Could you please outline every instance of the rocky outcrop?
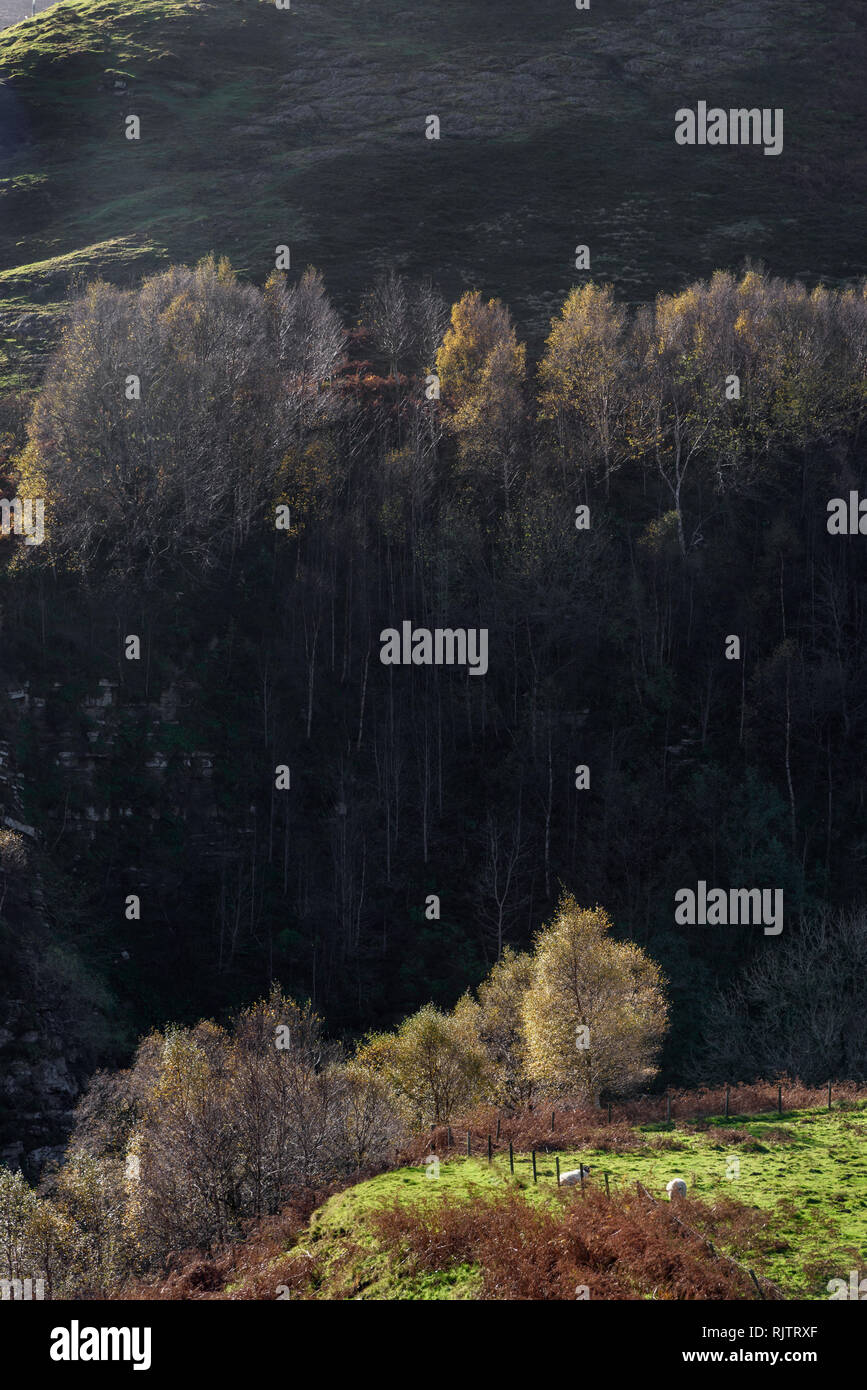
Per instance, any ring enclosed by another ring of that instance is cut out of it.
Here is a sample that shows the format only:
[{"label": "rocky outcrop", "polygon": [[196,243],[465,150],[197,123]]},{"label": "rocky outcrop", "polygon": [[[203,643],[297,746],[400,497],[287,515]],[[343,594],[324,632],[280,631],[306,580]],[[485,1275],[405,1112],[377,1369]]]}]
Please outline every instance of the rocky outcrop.
[{"label": "rocky outcrop", "polygon": [[[50,941],[50,931],[44,919],[44,891],[36,860],[38,834],[26,821],[21,801],[21,775],[12,771],[9,741],[0,741],[0,924],[3,979],[0,989],[0,1163],[24,1170],[34,1177],[49,1159],[59,1158],[81,1082],[70,1065],[63,1029],[52,1016],[51,1001],[39,999],[38,971],[39,950]],[[22,690],[12,690],[9,695],[15,704],[26,698]]]},{"label": "rocky outcrop", "polygon": [[50,1160],[59,1158],[63,1151],[65,1137],[71,1125],[74,1104],[81,1088],[81,1076],[76,1076],[63,1050],[63,1039],[56,1036],[50,1025],[50,1017],[33,1010],[34,1001],[22,999],[0,999],[0,1163],[15,1168],[21,1167],[32,1177]]},{"label": "rocky outcrop", "polygon": [[[97,837],[134,817],[134,808],[115,796],[109,773],[121,724],[145,726],[139,745],[141,794],[136,808],[143,837],[163,813],[210,824],[215,813],[211,788],[212,754],[201,750],[179,751],[172,746],[172,731],[188,692],[172,685],[151,702],[118,699],[118,682],[104,677],[71,705],[57,682],[37,696],[28,681],[8,682],[0,695],[6,739],[0,741],[0,1162],[35,1176],[48,1160],[60,1157],[72,1123],[74,1105],[90,1073],[105,1060],[105,1041],[118,1031],[111,995],[78,954],[75,943],[59,933],[48,892],[43,871],[61,839],[66,862],[80,860]],[[35,732],[41,760],[56,774],[59,793],[36,827],[26,791],[40,769],[16,766],[17,736],[26,727]],[[137,891],[141,869],[121,864],[118,869]],[[176,805],[178,778],[185,788],[185,806]],[[129,952],[119,950],[118,960],[129,961]]]}]

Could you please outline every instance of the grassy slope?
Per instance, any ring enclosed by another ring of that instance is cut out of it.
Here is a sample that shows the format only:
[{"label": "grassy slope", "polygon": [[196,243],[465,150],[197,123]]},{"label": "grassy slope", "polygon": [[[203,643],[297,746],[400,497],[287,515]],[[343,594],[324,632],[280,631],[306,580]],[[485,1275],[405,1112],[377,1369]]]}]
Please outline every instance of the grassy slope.
[{"label": "grassy slope", "polygon": [[[268,273],[277,243],[291,244],[294,264],[318,263],[347,311],[377,266],[393,260],[413,274],[431,273],[450,294],[471,283],[506,297],[535,341],[571,282],[575,243],[590,243],[594,276],[613,279],[623,297],[635,300],[758,254],[777,272],[840,280],[863,273],[863,199],[833,196],[828,182],[858,183],[856,128],[864,100],[855,0],[824,6],[797,0],[738,0],[716,7],[689,0],[614,0],[583,13],[557,0],[468,6],[464,0],[408,9],[398,0],[295,0],[287,12],[266,0],[65,0],[0,39],[0,281],[8,348],[24,367],[51,327],[51,306],[78,274],[106,273],[124,282],[169,259],[191,260],[214,248],[258,280]],[[673,144],[674,110],[701,97],[722,103],[785,107],[785,151],[768,159],[758,149],[683,150]],[[132,111],[143,120],[139,144],[124,139],[123,117]],[[442,140],[424,140],[424,118],[433,111],[442,119]]]},{"label": "grassy slope", "polygon": [[[710,1200],[722,1195],[775,1212],[772,1228],[776,1250],[750,1250],[739,1255],[794,1297],[827,1298],[827,1280],[834,1276],[848,1280],[850,1269],[867,1266],[867,1107],[850,1110],[794,1112],[716,1120],[704,1132],[668,1125],[636,1127],[634,1150],[620,1153],[560,1153],[561,1171],[588,1162],[598,1182],[607,1170],[612,1188],[641,1181],[653,1195],[664,1198],[665,1183],[673,1176],[684,1176],[694,1197]],[[315,1295],[324,1299],[338,1295],[364,1299],[472,1299],[478,1284],[478,1271],[466,1266],[407,1280],[394,1258],[385,1255],[365,1227],[365,1214],[395,1200],[412,1203],[437,1200],[442,1194],[470,1198],[475,1191],[497,1189],[515,1182],[530,1201],[546,1201],[555,1180],[554,1154],[537,1155],[538,1185],[533,1185],[528,1155],[517,1157],[515,1178],[510,1177],[507,1157],[497,1156],[490,1167],[484,1160],[460,1158],[441,1164],[439,1179],[429,1180],[424,1167],[399,1169],[357,1185],[330,1199],[314,1216],[296,1248],[313,1250],[329,1271]],[[739,1177],[727,1177],[729,1159],[739,1158]]]}]

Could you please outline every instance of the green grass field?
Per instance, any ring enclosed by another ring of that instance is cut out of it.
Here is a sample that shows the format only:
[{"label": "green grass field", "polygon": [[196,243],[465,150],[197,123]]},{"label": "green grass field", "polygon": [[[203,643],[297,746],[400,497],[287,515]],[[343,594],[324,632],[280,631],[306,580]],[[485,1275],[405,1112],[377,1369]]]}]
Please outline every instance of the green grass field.
[{"label": "green grass field", "polygon": [[[867,1269],[867,1106],[831,1111],[795,1111],[710,1121],[704,1129],[660,1124],[635,1128],[635,1147],[625,1152],[559,1152],[561,1172],[583,1163],[591,1167],[591,1181],[601,1185],[606,1171],[612,1193],[640,1181],[654,1197],[666,1201],[665,1185],[672,1176],[684,1177],[691,1197],[710,1202],[723,1196],[773,1215],[757,1247],[737,1250],[738,1259],[778,1285],[789,1298],[828,1299],[827,1280],[848,1277],[850,1269]],[[430,1178],[424,1165],[396,1170],[349,1188],[326,1202],[316,1213],[294,1249],[314,1255],[321,1273],[310,1290],[317,1298],[347,1296],[364,1299],[473,1299],[479,1286],[479,1270],[467,1264],[409,1278],[394,1257],[383,1250],[367,1224],[370,1214],[396,1201],[406,1204],[436,1202],[445,1196],[466,1200],[516,1187],[530,1203],[551,1201],[556,1182],[555,1153],[537,1153],[537,1182],[533,1184],[530,1155],[515,1154],[515,1176],[510,1175],[508,1155],[498,1154],[490,1165],[483,1159],[458,1157],[440,1163],[438,1177]],[[580,1188],[572,1188],[568,1200],[581,1203]]]}]

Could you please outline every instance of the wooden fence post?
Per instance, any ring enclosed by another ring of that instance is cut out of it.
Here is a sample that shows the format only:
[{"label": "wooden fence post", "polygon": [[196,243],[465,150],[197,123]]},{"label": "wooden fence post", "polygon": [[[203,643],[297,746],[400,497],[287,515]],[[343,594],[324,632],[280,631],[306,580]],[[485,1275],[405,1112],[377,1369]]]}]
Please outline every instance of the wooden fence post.
[{"label": "wooden fence post", "polygon": [[560,1187],[560,1165],[559,1156],[555,1156],[557,1186]]},{"label": "wooden fence post", "polygon": [[536,1153],[535,1148],[532,1151],[532,1165],[533,1179],[534,1183],[537,1182],[537,1176]]},{"label": "wooden fence post", "polygon": [[466,1150],[467,1156],[471,1156],[471,1135],[469,1129],[466,1132]]},{"label": "wooden fence post", "polygon": [[611,1123],[611,1115],[612,1109],[610,1101],[607,1106],[607,1121],[610,1126]]},{"label": "wooden fence post", "polygon": [[501,1118],[498,1112],[497,1121],[496,1138],[498,1142],[500,1138],[501,1128]]},{"label": "wooden fence post", "polygon": [[609,1180],[609,1175],[607,1171],[604,1174],[605,1188],[607,1197],[610,1197]]},{"label": "wooden fence post", "polygon": [[450,1124],[447,1127],[447,1148],[451,1147],[453,1143],[453,1139],[452,1130]]},{"label": "wooden fence post", "polygon": [[551,1115],[551,1132],[554,1132],[555,1128],[555,1112],[556,1111],[552,1110]]},{"label": "wooden fence post", "polygon": [[778,1084],[778,1114],[782,1115],[782,1088],[781,1084]]},{"label": "wooden fence post", "polygon": [[585,1185],[584,1164],[579,1160],[580,1181],[582,1196],[585,1196]]},{"label": "wooden fence post", "polygon": [[487,1155],[489,1164],[492,1160],[492,1141],[490,1133],[487,1139]]},{"label": "wooden fence post", "polygon": [[514,1158],[513,1145],[511,1139],[509,1142],[509,1158],[510,1172],[514,1175]]}]

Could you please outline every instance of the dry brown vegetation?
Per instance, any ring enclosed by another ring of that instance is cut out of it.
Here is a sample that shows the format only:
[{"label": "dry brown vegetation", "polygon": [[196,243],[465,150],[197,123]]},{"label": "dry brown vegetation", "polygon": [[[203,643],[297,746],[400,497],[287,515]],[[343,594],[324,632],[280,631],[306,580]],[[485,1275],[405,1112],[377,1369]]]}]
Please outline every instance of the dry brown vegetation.
[{"label": "dry brown vegetation", "polygon": [[[300,1193],[277,1214],[250,1223],[244,1238],[211,1252],[193,1249],[180,1252],[172,1257],[165,1272],[154,1278],[131,1281],[115,1297],[124,1300],[196,1300],[235,1297],[250,1299],[274,1299],[276,1287],[282,1284],[291,1289],[293,1298],[301,1296],[302,1286],[310,1284],[313,1258],[301,1248],[293,1249],[314,1211],[331,1196],[352,1183],[346,1180]],[[244,1286],[234,1295],[225,1291],[235,1284]]]},{"label": "dry brown vegetation", "polygon": [[[589,1188],[580,1203],[563,1193],[555,1206],[543,1208],[529,1204],[521,1194],[511,1192],[471,1204],[451,1199],[410,1209],[397,1203],[371,1216],[370,1223],[385,1246],[404,1261],[408,1274],[438,1271],[467,1262],[481,1266],[481,1300],[640,1299],[752,1299],[757,1293],[747,1270],[713,1252],[706,1236],[689,1227],[696,1222],[717,1236],[755,1230],[766,1218],[730,1202],[707,1208],[693,1201],[679,1204],[677,1217],[668,1205],[652,1203],[638,1190],[609,1199],[601,1191]],[[776,1292],[763,1281],[763,1296],[774,1297]]]}]

